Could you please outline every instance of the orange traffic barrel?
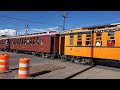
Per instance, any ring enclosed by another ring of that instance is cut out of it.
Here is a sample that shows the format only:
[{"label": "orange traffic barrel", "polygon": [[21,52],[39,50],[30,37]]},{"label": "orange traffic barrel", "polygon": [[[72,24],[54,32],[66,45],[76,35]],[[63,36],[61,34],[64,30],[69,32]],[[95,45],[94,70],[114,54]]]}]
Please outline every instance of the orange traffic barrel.
[{"label": "orange traffic barrel", "polygon": [[18,77],[19,78],[24,78],[22,79],[29,77],[30,76],[29,71],[29,69],[30,65],[29,67],[30,59],[26,57],[22,57],[24,58],[20,58],[19,63]]},{"label": "orange traffic barrel", "polygon": [[0,54],[0,71],[5,71],[9,70],[9,55],[6,53],[2,54]]}]

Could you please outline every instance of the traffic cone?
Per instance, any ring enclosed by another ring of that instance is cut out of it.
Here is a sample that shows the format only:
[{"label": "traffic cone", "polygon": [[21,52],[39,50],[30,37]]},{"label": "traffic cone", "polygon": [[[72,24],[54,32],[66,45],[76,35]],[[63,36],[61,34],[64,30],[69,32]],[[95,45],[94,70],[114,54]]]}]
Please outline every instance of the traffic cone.
[{"label": "traffic cone", "polygon": [[5,71],[9,70],[9,55],[6,53],[2,54],[0,54],[0,71],[4,72]]},{"label": "traffic cone", "polygon": [[29,67],[30,59],[26,57],[22,57],[24,58],[20,58],[19,64],[18,77],[19,78],[24,79],[30,76],[29,71],[29,69],[30,65]]}]

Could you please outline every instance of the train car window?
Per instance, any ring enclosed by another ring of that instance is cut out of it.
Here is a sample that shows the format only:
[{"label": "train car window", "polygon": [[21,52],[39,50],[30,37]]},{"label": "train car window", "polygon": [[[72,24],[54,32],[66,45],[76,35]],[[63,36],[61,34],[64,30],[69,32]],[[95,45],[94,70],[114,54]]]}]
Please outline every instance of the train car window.
[{"label": "train car window", "polygon": [[25,43],[25,39],[23,37],[23,46]]},{"label": "train car window", "polygon": [[16,39],[16,46],[18,43],[18,39]]},{"label": "train car window", "polygon": [[86,44],[87,46],[91,46],[91,42],[90,41],[86,41]]},{"label": "train car window", "polygon": [[20,44],[20,39],[18,39],[18,44]]},{"label": "train car window", "polygon": [[114,32],[113,31],[109,31],[108,34],[107,46],[114,46],[115,45]]},{"label": "train car window", "polygon": [[86,36],[86,46],[91,46],[91,33],[87,33]]},{"label": "train car window", "polygon": [[17,37],[16,40],[16,46],[18,42],[18,41]]},{"label": "train car window", "polygon": [[20,44],[22,44],[22,41],[20,37]]},{"label": "train car window", "polygon": [[18,45],[20,41],[18,40],[20,39],[16,40],[19,42],[17,43]]},{"label": "train car window", "polygon": [[101,32],[97,32],[96,35],[97,36],[102,36],[102,33]]},{"label": "train car window", "polygon": [[29,43],[32,44],[32,39],[31,37]]},{"label": "train car window", "polygon": [[24,38],[24,46],[26,42],[26,38]]},{"label": "train car window", "polygon": [[26,38],[26,44],[29,44],[29,38]]},{"label": "train car window", "polygon": [[114,32],[110,31],[108,32],[108,36],[114,36]]},{"label": "train car window", "polygon": [[77,46],[82,46],[82,41],[78,41],[80,42],[77,42]]},{"label": "train car window", "polygon": [[24,38],[24,45],[26,45],[26,38]]},{"label": "train car window", "polygon": [[21,38],[21,44],[23,44],[23,38]]},{"label": "train car window", "polygon": [[73,38],[73,35],[71,33],[70,38]]},{"label": "train car window", "polygon": [[36,37],[34,37],[34,44],[36,44]]},{"label": "train car window", "polygon": [[22,46],[24,43],[24,38],[22,38]]},{"label": "train car window", "polygon": [[40,45],[43,45],[43,40],[41,36],[40,39]]},{"label": "train car window", "polygon": [[100,32],[96,32],[96,46],[102,46],[102,33]]},{"label": "train car window", "polygon": [[82,46],[82,34],[78,34],[77,46]]},{"label": "train car window", "polygon": [[15,39],[13,39],[13,44],[15,44]]},{"label": "train car window", "polygon": [[36,38],[34,36],[34,41],[33,39],[34,42],[34,46],[36,43]]},{"label": "train car window", "polygon": [[85,35],[87,36],[85,37],[91,37],[91,34],[89,33]]},{"label": "train car window", "polygon": [[19,39],[17,39],[17,44],[19,44]]},{"label": "train car window", "polygon": [[14,39],[14,44],[16,44],[16,39]]},{"label": "train car window", "polygon": [[25,39],[23,37],[23,46],[25,43]]},{"label": "train car window", "polygon": [[12,41],[12,44],[14,44],[13,38],[11,41]]},{"label": "train car window", "polygon": [[78,40],[82,40],[82,35],[80,34],[78,34]]},{"label": "train car window", "polygon": [[33,42],[31,43],[35,44],[35,37],[31,38],[33,39]]},{"label": "train car window", "polygon": [[38,44],[38,37],[35,37],[35,44]]},{"label": "train car window", "polygon": [[37,37],[37,44],[39,44],[39,37]]},{"label": "train car window", "polygon": [[74,37],[71,33],[70,38],[70,45],[73,45],[73,41],[74,43],[73,39]]}]

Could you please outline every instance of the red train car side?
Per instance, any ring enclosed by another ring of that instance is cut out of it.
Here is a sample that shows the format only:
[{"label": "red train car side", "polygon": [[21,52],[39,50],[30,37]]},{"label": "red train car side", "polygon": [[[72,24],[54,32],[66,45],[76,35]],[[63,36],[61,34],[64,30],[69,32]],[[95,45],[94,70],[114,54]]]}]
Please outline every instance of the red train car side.
[{"label": "red train car side", "polygon": [[10,49],[13,51],[20,52],[18,51],[22,52],[20,51],[25,52],[29,52],[33,54],[37,54],[43,56],[51,57],[55,57],[59,52],[59,33],[55,32],[50,33],[50,32],[48,33],[38,34],[32,35],[20,36],[11,38],[10,41]]}]

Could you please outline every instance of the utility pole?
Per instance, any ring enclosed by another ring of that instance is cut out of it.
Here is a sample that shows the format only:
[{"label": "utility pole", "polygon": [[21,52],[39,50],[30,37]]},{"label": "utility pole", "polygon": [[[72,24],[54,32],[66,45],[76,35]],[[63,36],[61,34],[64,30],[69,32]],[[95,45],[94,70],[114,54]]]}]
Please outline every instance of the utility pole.
[{"label": "utility pole", "polygon": [[18,34],[18,29],[14,29],[16,30],[16,37]]},{"label": "utility pole", "polygon": [[68,13],[65,13],[62,15],[63,19],[63,32],[65,29],[65,20],[68,16]]},{"label": "utility pole", "polygon": [[29,34],[28,33],[28,26],[30,25],[26,25],[25,29],[26,27],[25,31],[25,35]]}]

